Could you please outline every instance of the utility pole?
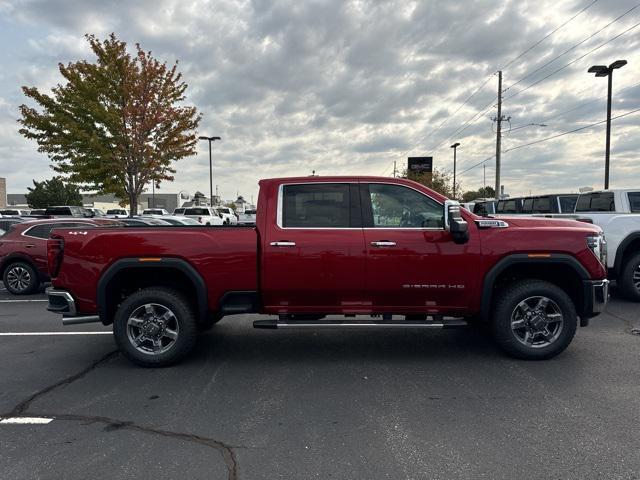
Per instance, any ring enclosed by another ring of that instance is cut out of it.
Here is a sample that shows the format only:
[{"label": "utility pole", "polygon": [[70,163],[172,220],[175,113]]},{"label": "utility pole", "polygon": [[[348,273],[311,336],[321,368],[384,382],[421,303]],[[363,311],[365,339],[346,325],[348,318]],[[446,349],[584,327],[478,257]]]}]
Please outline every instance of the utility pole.
[{"label": "utility pole", "polygon": [[483,164],[483,187],[486,191],[486,165]]},{"label": "utility pole", "polygon": [[503,120],[502,115],[502,71],[498,71],[498,92],[497,115],[495,119],[497,123],[496,134],[496,161],[495,184],[495,198],[499,200],[500,194],[500,173],[501,151],[501,124]]}]

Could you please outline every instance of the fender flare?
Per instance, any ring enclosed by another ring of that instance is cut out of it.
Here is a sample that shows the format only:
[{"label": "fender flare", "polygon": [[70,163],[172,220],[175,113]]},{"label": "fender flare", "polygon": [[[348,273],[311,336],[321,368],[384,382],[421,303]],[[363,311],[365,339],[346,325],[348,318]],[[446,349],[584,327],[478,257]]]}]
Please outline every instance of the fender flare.
[{"label": "fender flare", "polygon": [[588,272],[582,264],[577,259],[570,255],[566,254],[552,254],[549,258],[539,257],[532,258],[526,254],[511,254],[498,261],[489,271],[484,277],[482,287],[480,316],[483,321],[487,321],[490,315],[492,299],[492,295],[496,279],[503,272],[509,267],[518,264],[561,264],[569,267],[583,280],[588,280],[590,277]]},{"label": "fender flare", "polygon": [[616,277],[618,277],[622,268],[622,259],[627,248],[630,244],[637,240],[640,240],[640,232],[635,232],[630,234],[619,244],[615,254],[615,258],[613,272]]},{"label": "fender flare", "polygon": [[193,285],[196,294],[197,302],[197,311],[199,321],[203,321],[207,318],[208,312],[208,299],[205,281],[194,267],[186,261],[178,258],[163,258],[158,261],[148,262],[142,262],[137,258],[125,258],[117,260],[107,268],[98,281],[96,298],[99,317],[103,322],[107,321],[108,311],[108,306],[106,301],[108,285],[116,275],[124,270],[144,268],[165,268],[178,270],[189,278]]}]

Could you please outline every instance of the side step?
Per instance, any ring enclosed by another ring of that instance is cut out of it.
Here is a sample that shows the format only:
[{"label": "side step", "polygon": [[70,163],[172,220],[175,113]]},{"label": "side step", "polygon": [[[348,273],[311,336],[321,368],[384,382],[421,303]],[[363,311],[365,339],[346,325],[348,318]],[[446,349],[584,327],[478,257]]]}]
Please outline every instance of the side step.
[{"label": "side step", "polygon": [[453,319],[445,321],[402,320],[359,321],[349,320],[331,320],[301,321],[270,319],[265,320],[257,320],[253,322],[254,328],[267,329],[290,328],[391,328],[439,328],[443,329],[464,327],[468,325],[465,320],[457,319]]}]

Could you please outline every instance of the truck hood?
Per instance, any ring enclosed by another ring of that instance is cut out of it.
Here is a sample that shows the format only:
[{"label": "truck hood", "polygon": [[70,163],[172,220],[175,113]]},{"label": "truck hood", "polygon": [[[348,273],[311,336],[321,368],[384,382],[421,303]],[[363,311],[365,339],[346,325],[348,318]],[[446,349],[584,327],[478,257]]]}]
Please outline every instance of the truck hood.
[{"label": "truck hood", "polygon": [[581,230],[585,232],[590,232],[597,233],[601,231],[599,227],[595,225],[570,219],[564,219],[540,217],[510,216],[502,216],[496,217],[497,218],[503,220],[511,226],[522,228],[533,228],[562,229]]}]

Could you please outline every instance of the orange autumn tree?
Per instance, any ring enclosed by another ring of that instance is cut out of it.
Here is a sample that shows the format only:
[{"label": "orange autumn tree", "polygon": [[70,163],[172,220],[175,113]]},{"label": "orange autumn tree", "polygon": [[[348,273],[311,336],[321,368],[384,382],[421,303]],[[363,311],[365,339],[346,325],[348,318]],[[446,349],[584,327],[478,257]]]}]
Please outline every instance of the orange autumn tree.
[{"label": "orange autumn tree", "polygon": [[94,62],[82,60],[67,65],[59,64],[59,70],[66,83],[56,85],[48,95],[33,87],[23,87],[24,93],[36,106],[20,105],[20,133],[38,143],[38,150],[48,155],[55,171],[63,175],[71,182],[100,193],[112,193],[122,199],[128,199],[132,216],[137,213],[138,197],[152,180],[158,188],[163,180],[172,181],[174,172],[173,162],[195,154],[196,133],[201,117],[196,108],[185,104],[186,85],[177,69],[177,61],[172,67],[152,57],[151,52],[145,51],[137,44],[134,55],[128,52],[126,43],[111,35],[102,42],[92,35],[85,36],[96,58]]}]

